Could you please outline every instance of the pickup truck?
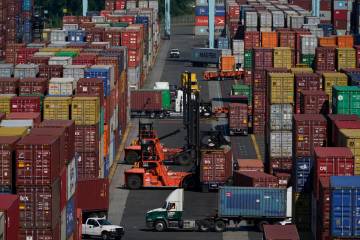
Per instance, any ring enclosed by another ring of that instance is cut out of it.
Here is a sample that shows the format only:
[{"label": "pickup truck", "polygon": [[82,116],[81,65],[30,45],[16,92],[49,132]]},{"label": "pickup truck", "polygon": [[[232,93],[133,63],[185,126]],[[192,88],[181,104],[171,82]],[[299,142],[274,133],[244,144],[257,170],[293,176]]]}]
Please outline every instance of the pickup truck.
[{"label": "pickup truck", "polygon": [[104,240],[113,239],[118,239],[120,240],[124,234],[124,228],[120,226],[114,225],[108,221],[104,218],[88,218],[84,224],[82,224],[82,234],[83,238],[90,237],[100,238]]}]

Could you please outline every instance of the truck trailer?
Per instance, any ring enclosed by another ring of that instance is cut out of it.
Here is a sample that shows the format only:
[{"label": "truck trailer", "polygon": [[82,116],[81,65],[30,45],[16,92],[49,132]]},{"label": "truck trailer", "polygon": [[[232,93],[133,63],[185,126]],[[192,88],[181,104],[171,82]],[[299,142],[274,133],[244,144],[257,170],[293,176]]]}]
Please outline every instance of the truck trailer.
[{"label": "truck trailer", "polygon": [[170,193],[163,207],[151,210],[146,213],[146,224],[149,229],[161,232],[169,229],[174,230],[211,231],[221,232],[226,231],[227,226],[232,222],[238,224],[242,221],[250,222],[254,224],[262,231],[263,225],[270,224],[279,224],[284,225],[291,224],[292,210],[292,188],[262,188],[246,187],[224,186],[219,188],[218,197],[218,204],[217,213],[212,216],[201,219],[183,219],[184,193],[184,189],[177,189]]}]

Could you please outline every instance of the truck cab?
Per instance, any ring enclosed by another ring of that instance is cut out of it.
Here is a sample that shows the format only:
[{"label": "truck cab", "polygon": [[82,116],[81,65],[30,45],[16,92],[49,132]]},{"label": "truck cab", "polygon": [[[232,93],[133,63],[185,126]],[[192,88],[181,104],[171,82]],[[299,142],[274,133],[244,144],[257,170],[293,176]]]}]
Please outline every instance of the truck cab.
[{"label": "truck cab", "polygon": [[82,224],[82,236],[85,237],[87,236],[100,238],[105,239],[121,239],[124,234],[124,230],[122,226],[114,225],[104,218],[88,218],[84,224]]}]

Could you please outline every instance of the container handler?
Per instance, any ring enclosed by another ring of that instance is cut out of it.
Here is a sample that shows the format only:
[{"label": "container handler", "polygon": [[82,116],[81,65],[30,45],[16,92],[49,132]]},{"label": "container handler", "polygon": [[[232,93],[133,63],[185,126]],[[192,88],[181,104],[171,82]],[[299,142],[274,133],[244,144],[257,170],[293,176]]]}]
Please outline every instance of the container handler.
[{"label": "container handler", "polygon": [[218,71],[205,71],[203,76],[204,80],[209,80],[207,81],[216,80],[220,81],[223,80],[228,79],[235,80],[239,80],[243,77],[244,73],[244,71],[242,68],[238,68],[235,63],[235,59],[234,56],[223,56],[221,57],[220,58],[220,62]]},{"label": "container handler", "polygon": [[188,84],[189,79],[190,79],[191,85],[191,91],[193,92],[197,91],[198,93],[200,90],[197,79],[196,73],[190,73],[186,71],[185,72],[181,74],[181,84],[182,88],[186,88],[186,87]]}]

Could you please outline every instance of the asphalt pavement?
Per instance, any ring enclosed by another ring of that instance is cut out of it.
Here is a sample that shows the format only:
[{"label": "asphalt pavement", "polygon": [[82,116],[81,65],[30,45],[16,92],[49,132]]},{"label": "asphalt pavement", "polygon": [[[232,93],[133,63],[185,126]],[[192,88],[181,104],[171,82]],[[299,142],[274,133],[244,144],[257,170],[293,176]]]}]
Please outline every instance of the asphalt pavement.
[{"label": "asphalt pavement", "polygon": [[[231,229],[226,233],[172,232],[158,233],[145,230],[145,214],[148,210],[161,207],[166,197],[172,190],[158,189],[151,189],[131,191],[123,188],[124,182],[124,177],[123,172],[132,166],[122,164],[123,156],[121,154],[118,164],[110,189],[110,199],[109,220],[116,224],[120,224],[125,227],[125,240],[138,240],[142,239],[147,240],[167,240],[171,239],[176,240],[195,240],[200,239],[215,240],[258,240],[262,239],[260,233],[256,231],[253,227],[244,225],[236,229]],[[207,82],[202,80],[202,75],[206,68],[197,68],[193,67],[186,61],[190,56],[192,47],[204,46],[206,42],[206,38],[199,38],[192,35],[192,27],[187,26],[183,27],[177,26],[174,30],[170,41],[162,41],[156,62],[148,78],[144,88],[152,88],[155,82],[160,81],[166,81],[172,84],[180,85],[180,76],[182,72],[188,71],[197,73],[201,90],[200,95],[202,101],[214,100],[216,106],[221,106],[226,105],[226,101],[223,100],[229,93],[231,86],[234,82],[230,81],[216,82]],[[185,194],[184,213],[186,218],[192,219],[201,218],[210,215],[217,207],[217,192],[212,192],[208,193],[194,192],[187,191]],[[170,147],[182,147],[185,143],[185,132],[181,120],[173,120],[166,119],[162,120],[154,120],[154,127],[158,132],[158,136],[171,135],[161,141],[163,144]],[[254,146],[254,142],[250,136],[243,137],[231,137],[234,159],[241,158],[257,158]],[[206,130],[214,128],[223,130],[224,134],[227,134],[227,119],[201,121],[201,129]],[[181,53],[181,59],[168,59],[168,53],[171,48],[178,48]],[[133,119],[131,129],[128,139],[127,144],[137,135],[137,120]],[[177,129],[181,130],[177,134],[171,134]]]}]

